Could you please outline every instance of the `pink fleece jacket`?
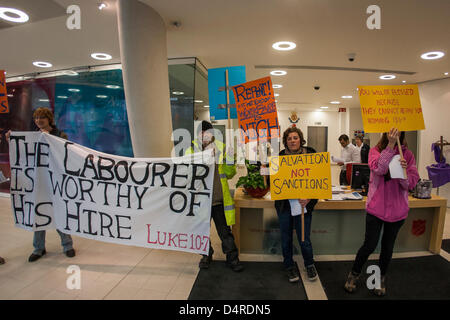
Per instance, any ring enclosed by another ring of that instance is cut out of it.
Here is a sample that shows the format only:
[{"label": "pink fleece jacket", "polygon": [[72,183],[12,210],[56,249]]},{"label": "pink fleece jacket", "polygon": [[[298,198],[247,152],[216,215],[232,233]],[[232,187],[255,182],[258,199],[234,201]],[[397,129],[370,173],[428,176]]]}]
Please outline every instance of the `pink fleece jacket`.
[{"label": "pink fleece jacket", "polygon": [[380,153],[376,147],[370,149],[368,163],[371,171],[370,175],[369,188],[366,205],[366,211],[384,221],[389,222],[394,222],[406,219],[408,215],[409,208],[408,199],[408,190],[412,190],[418,182],[419,177],[414,156],[410,150],[408,150],[406,146],[402,146],[403,155],[407,163],[407,179],[392,179],[385,181],[384,175],[388,173],[389,169],[389,164],[394,155],[399,154],[397,145],[394,149],[387,147]]}]

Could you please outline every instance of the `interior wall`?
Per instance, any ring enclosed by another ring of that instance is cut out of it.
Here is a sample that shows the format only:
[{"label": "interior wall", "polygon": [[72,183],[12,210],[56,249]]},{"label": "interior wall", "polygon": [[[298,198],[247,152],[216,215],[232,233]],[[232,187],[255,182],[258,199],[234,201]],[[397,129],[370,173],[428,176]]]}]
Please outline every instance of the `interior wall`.
[{"label": "interior wall", "polygon": [[[421,179],[428,179],[428,174],[426,167],[435,163],[434,154],[431,150],[431,144],[437,141],[441,136],[448,141],[450,141],[450,128],[449,124],[450,106],[450,78],[428,82],[419,85],[419,91],[426,129],[419,132],[419,145],[418,168]],[[450,183],[439,188],[439,195],[448,199],[450,196]],[[450,154],[450,145],[444,148],[444,156],[449,164]],[[436,194],[436,189],[434,188],[432,193]],[[449,206],[449,201],[446,205]]]}]

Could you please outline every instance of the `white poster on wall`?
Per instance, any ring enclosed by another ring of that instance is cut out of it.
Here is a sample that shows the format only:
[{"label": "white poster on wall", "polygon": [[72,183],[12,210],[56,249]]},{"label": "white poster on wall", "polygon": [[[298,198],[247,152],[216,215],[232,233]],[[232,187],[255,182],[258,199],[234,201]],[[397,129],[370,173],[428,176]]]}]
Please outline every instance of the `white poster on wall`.
[{"label": "white poster on wall", "polygon": [[129,158],[102,153],[45,133],[35,132],[12,132],[10,140],[11,191],[12,212],[16,226],[31,231],[57,229],[65,233],[91,239],[114,243],[152,248],[183,251],[204,254],[208,254],[209,242],[211,200],[214,172],[214,159],[211,152],[205,152],[178,158]]}]

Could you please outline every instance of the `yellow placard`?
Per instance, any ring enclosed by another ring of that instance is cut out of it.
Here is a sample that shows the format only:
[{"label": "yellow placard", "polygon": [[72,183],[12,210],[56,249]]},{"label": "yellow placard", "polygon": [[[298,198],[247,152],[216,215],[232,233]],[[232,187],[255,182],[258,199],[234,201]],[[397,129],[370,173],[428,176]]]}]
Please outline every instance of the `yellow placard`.
[{"label": "yellow placard", "polygon": [[424,120],[419,96],[418,85],[399,85],[397,86],[358,86],[358,90],[361,108],[364,131],[370,133],[376,133],[387,132],[394,127],[401,131],[412,131],[425,129]]},{"label": "yellow placard", "polygon": [[270,188],[272,200],[293,199],[332,199],[332,194],[330,156],[329,152],[317,153],[279,156],[270,157]]}]

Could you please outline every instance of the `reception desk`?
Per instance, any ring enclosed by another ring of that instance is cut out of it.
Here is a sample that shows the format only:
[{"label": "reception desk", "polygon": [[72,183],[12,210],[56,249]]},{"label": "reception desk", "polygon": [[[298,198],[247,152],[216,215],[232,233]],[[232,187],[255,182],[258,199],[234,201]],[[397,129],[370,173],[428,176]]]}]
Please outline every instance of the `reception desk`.
[{"label": "reception desk", "polygon": [[[356,200],[336,201],[320,200],[315,207],[312,220],[311,237],[315,254],[325,254],[329,255],[340,254],[355,254],[363,242],[365,230],[365,211],[366,197],[362,200]],[[239,188],[235,191],[236,223],[232,228],[237,245],[241,253],[273,254],[281,254],[281,249],[279,227],[273,200],[256,199],[244,194],[243,189]],[[430,251],[438,255],[441,247],[446,211],[447,199],[433,195],[431,199],[423,199],[409,198],[410,213],[398,235],[394,252]],[[294,241],[296,253],[299,252],[298,242]],[[378,247],[376,252],[380,252]]]}]

